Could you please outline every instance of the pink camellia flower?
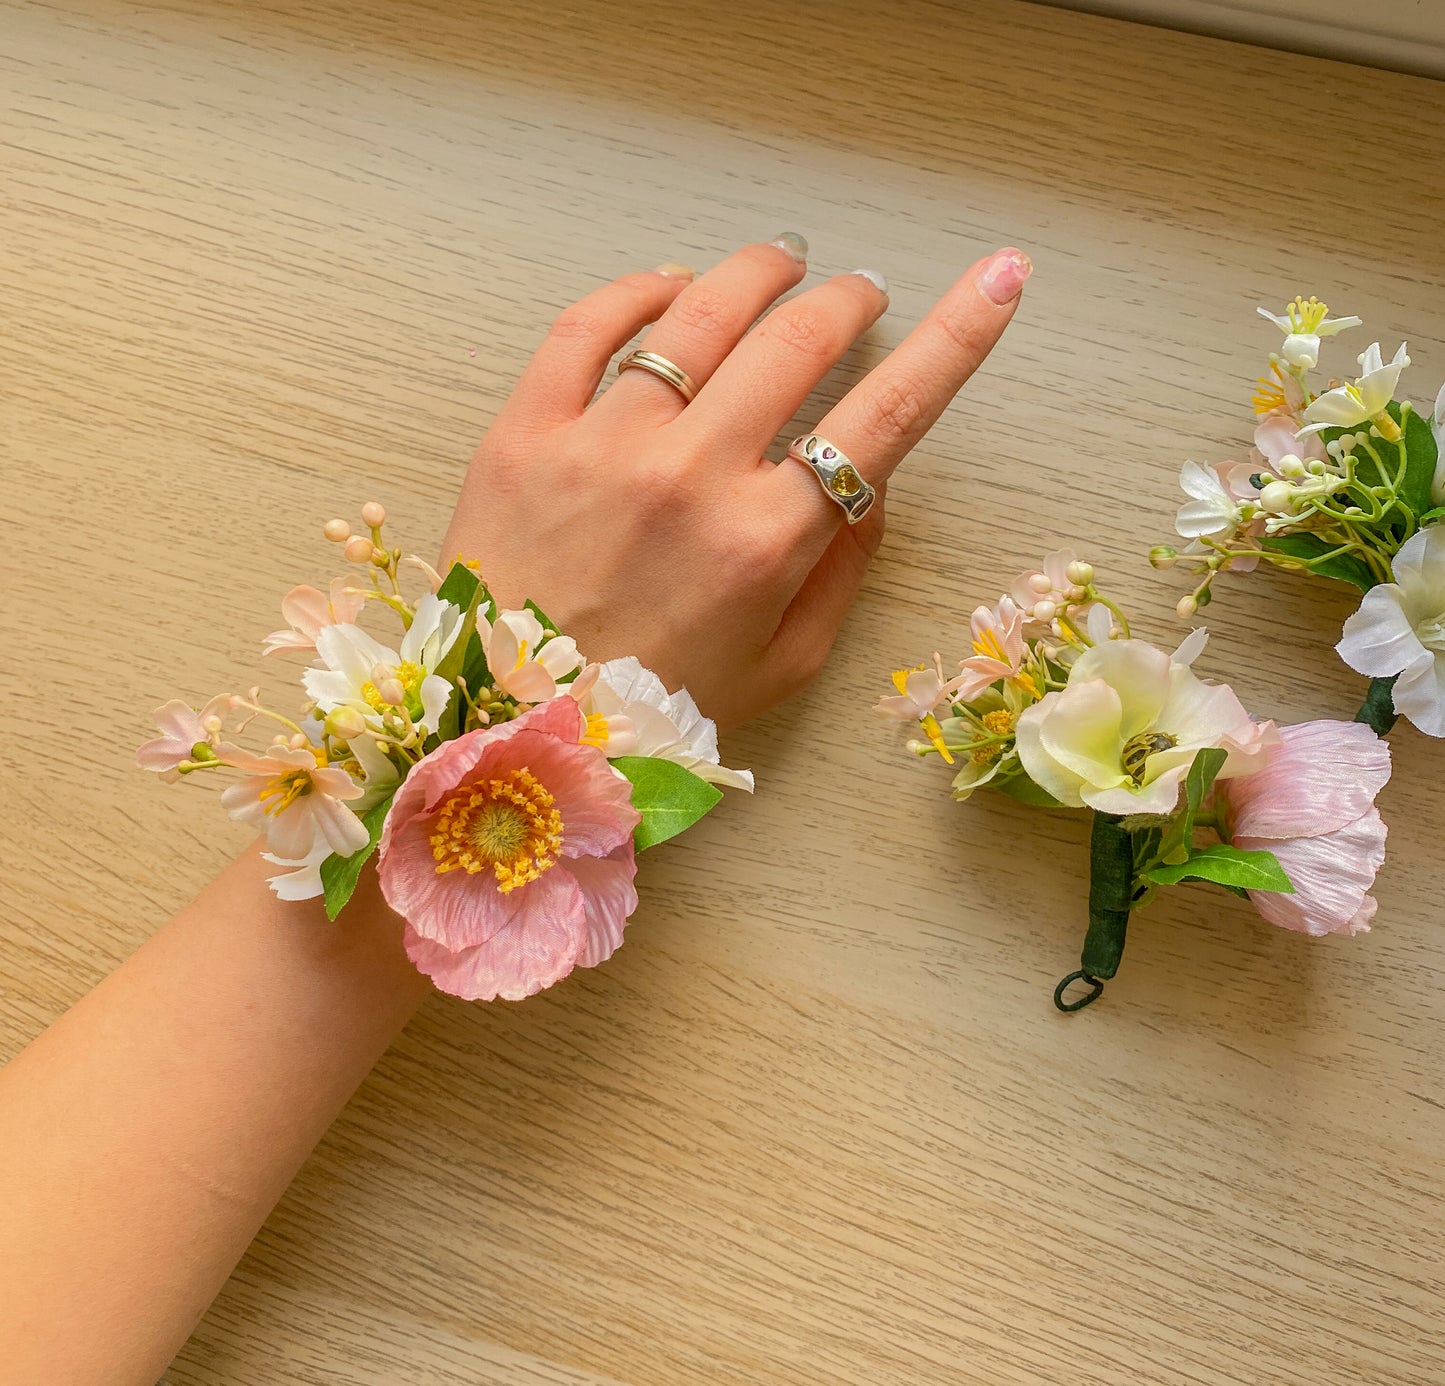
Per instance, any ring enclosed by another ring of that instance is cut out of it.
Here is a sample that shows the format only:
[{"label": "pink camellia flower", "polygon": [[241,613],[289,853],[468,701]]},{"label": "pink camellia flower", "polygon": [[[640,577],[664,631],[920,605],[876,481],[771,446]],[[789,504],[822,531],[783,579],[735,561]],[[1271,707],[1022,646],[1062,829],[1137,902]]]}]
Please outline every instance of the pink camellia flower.
[{"label": "pink camellia flower", "polygon": [[1280,926],[1314,935],[1367,932],[1378,903],[1368,892],[1385,857],[1386,827],[1373,801],[1390,777],[1390,748],[1370,727],[1354,722],[1316,721],[1279,729],[1281,740],[1258,773],[1218,783],[1215,794],[1221,836],[1238,848],[1272,850],[1294,886],[1294,894],[1250,891],[1251,901],[1265,919]]},{"label": "pink camellia flower", "polygon": [[350,579],[341,577],[332,580],[329,596],[308,585],[294,587],[281,601],[282,614],[289,624],[288,628],[273,632],[265,637],[263,653],[268,655],[283,651],[314,650],[319,631],[328,625],[354,624],[365,603],[364,592],[349,587]]},{"label": "pink camellia flower", "polygon": [[367,828],[346,803],[361,798],[365,791],[345,770],[324,764],[324,753],[308,747],[295,748],[275,744],[260,756],[231,744],[222,744],[215,752],[220,762],[246,772],[246,779],[224,790],[220,802],[232,818],[264,830],[271,852],[291,863],[306,858],[321,837],[334,853],[348,857],[367,845],[370,839]]},{"label": "pink camellia flower", "polygon": [[391,804],[379,847],[379,877],[387,901],[405,920],[405,946],[410,959],[442,990],[469,1000],[520,999],[553,985],[577,966],[596,966],[615,952],[637,901],[632,831],[641,818],[630,802],[630,784],[611,767],[598,747],[580,742],[587,725],[577,700],[563,695],[530,710],[512,722],[486,727],[444,743],[413,768]]},{"label": "pink camellia flower", "polygon": [[179,765],[193,759],[193,752],[198,743],[213,747],[217,740],[218,728],[206,726],[214,719],[223,718],[231,706],[230,695],[220,695],[210,700],[198,713],[183,701],[173,700],[156,709],[153,715],[162,735],[143,744],[136,750],[136,761],[139,768],[157,773],[164,779],[173,780],[179,777]]}]

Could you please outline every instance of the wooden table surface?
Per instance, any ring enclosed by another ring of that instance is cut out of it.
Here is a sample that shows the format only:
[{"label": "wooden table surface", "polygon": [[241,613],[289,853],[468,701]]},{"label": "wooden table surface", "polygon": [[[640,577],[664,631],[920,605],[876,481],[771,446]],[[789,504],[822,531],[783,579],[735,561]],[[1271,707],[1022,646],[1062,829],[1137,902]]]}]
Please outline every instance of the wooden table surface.
[{"label": "wooden table surface", "polygon": [[[200,788],[158,788],[130,760],[158,702],[244,683],[285,586],[331,573],[317,522],[377,496],[422,550],[438,537],[471,448],[554,311],[605,277],[675,258],[706,265],[735,244],[795,227],[812,239],[814,275],[875,264],[894,282],[893,309],[823,393],[837,395],[966,264],[1001,242],[1027,246],[1039,268],[1006,341],[894,485],[890,535],[824,677],[810,694],[731,738],[728,760],[756,768],[760,787],[645,863],[645,903],[616,959],[520,1006],[430,1001],[319,1149],[170,1373],[171,1383],[1184,1383],[1442,1383],[1445,1371],[1440,1175],[1445,1138],[1445,935],[1438,898],[1443,748],[1402,727],[1376,929],[1354,940],[1287,936],[1218,891],[1175,892],[1138,918],[1122,975],[1091,1013],[1057,1016],[1048,991],[1078,956],[1086,821],[986,798],[961,807],[869,709],[894,664],[959,645],[967,610],[1060,542],[1091,554],[1157,640],[1175,638],[1178,584],[1139,556],[1169,529],[1179,460],[1243,447],[1250,381],[1275,338],[1253,307],[1312,291],[1369,322],[1356,342],[1411,340],[1413,396],[1430,399],[1445,369],[1445,116],[1438,84],[1014,3],[584,4],[343,0],[0,0],[0,419],[6,835],[0,862],[0,1041],[10,1054],[128,953],[246,839]],[[1350,714],[1361,690],[1328,649],[1349,599],[1330,585],[1267,575],[1229,585],[1204,665],[1266,715]]]}]

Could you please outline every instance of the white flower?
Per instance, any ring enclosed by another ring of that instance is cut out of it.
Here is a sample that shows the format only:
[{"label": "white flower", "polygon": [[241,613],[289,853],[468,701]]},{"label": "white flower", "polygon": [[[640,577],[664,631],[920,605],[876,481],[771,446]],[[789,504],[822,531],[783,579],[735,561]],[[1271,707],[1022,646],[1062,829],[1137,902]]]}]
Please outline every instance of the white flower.
[{"label": "white flower", "polygon": [[1428,735],[1445,737],[1445,527],[1432,526],[1418,532],[1402,546],[1393,561],[1394,583],[1377,585],[1366,592],[1357,611],[1346,622],[1336,650],[1347,665],[1370,678],[1399,676],[1393,690],[1394,709]]},{"label": "white flower", "polygon": [[540,621],[530,610],[501,611],[493,623],[479,611],[477,615],[477,628],[493,683],[499,691],[520,702],[535,704],[545,702],[556,696],[558,681],[579,668],[583,662],[573,638],[554,634],[549,637]]},{"label": "white flower", "polygon": [[369,842],[369,831],[346,803],[360,798],[364,790],[342,769],[325,765],[322,751],[275,745],[259,756],[233,745],[223,744],[216,754],[223,763],[246,772],[247,779],[224,790],[220,802],[231,817],[265,830],[271,851],[291,862],[307,857],[322,839],[332,851],[344,856],[354,854]]},{"label": "white flower", "polygon": [[320,875],[320,866],[332,852],[330,844],[323,838],[318,840],[309,853],[298,859],[285,858],[268,851],[262,853],[263,859],[289,870],[268,878],[268,884],[279,899],[290,901],[297,901],[314,898],[323,894],[324,890]]},{"label": "white flower", "polygon": [[1025,773],[1062,804],[1117,814],[1169,814],[1176,808],[1180,786],[1199,749],[1221,747],[1229,753],[1219,777],[1245,775],[1260,767],[1266,748],[1279,740],[1273,723],[1255,723],[1228,686],[1205,684],[1187,666],[1203,646],[1203,632],[1194,631],[1174,658],[1141,640],[1117,640],[1088,649],[1073,663],[1067,686],[1022,711],[1018,719],[1016,748]]},{"label": "white flower", "polygon": [[1226,487],[1217,469],[1187,460],[1181,470],[1180,487],[1191,499],[1181,506],[1176,517],[1176,531],[1182,538],[1195,539],[1220,534],[1233,533],[1239,524],[1242,515],[1240,503]]},{"label": "white flower", "polygon": [[183,701],[173,700],[154,711],[153,716],[163,735],[143,744],[136,750],[136,761],[139,768],[157,773],[165,780],[179,779],[179,765],[193,759],[193,750],[199,745],[214,747],[218,741],[220,721],[231,708],[230,695],[220,695],[210,700],[198,713]]},{"label": "white flower", "polygon": [[1307,301],[1299,297],[1286,306],[1284,315],[1273,314],[1261,306],[1258,310],[1260,315],[1275,323],[1286,334],[1281,354],[1291,366],[1312,369],[1318,364],[1321,339],[1362,323],[1360,318],[1352,316],[1331,319],[1327,317],[1328,307],[1313,296]]},{"label": "white flower", "polygon": [[1434,438],[1437,448],[1437,458],[1434,476],[1432,481],[1431,502],[1433,506],[1445,505],[1445,384],[1442,385],[1435,402],[1432,421]]},{"label": "white flower", "polygon": [[[305,689],[323,714],[343,705],[354,707],[376,723],[389,708],[404,707],[411,719],[427,733],[435,732],[454,687],[433,672],[461,633],[463,613],[460,608],[429,593],[421,598],[398,652],[383,645],[353,623],[323,626],[316,635],[316,650],[324,667],[307,669],[302,676]],[[387,703],[382,692],[394,694],[400,689],[401,703]]]},{"label": "white flower", "polygon": [[1403,342],[1389,363],[1384,363],[1378,342],[1374,343],[1358,358],[1362,373],[1355,383],[1341,385],[1317,397],[1304,411],[1304,418],[1309,421],[1301,435],[1332,427],[1351,428],[1387,417],[1386,406],[1392,401],[1402,370],[1411,363]]},{"label": "white flower", "polygon": [[601,747],[609,759],[627,754],[671,760],[711,783],[753,791],[753,774],[720,766],[716,725],[702,714],[685,688],[669,694],[660,678],[632,656],[591,666],[576,683],[579,700],[589,722],[586,740]]}]

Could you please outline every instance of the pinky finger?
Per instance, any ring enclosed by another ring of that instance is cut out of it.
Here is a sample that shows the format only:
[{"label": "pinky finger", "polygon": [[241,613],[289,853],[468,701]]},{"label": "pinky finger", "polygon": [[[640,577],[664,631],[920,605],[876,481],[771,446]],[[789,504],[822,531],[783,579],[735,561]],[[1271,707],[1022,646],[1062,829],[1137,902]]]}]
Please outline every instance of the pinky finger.
[{"label": "pinky finger", "polygon": [[669,264],[655,270],[630,273],[592,292],[560,313],[526,367],[502,412],[511,423],[548,428],[577,418],[590,403],[612,356],[645,326],[659,318],[694,275],[688,266]]}]

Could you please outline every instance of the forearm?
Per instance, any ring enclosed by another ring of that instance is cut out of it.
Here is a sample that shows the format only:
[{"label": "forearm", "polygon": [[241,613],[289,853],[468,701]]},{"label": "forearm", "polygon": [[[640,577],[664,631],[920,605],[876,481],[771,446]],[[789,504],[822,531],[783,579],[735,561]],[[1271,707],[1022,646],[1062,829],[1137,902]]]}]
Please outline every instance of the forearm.
[{"label": "forearm", "polygon": [[[263,884],[268,869],[253,850],[238,860],[121,967],[0,1072],[0,1358],[18,1381],[153,1383],[195,1324],[318,1139],[423,998],[428,987],[402,952],[399,921],[381,904],[370,872],[342,921],[328,922],[318,901],[292,905],[275,900]],[[85,1332],[59,1331],[84,1305]]]}]

